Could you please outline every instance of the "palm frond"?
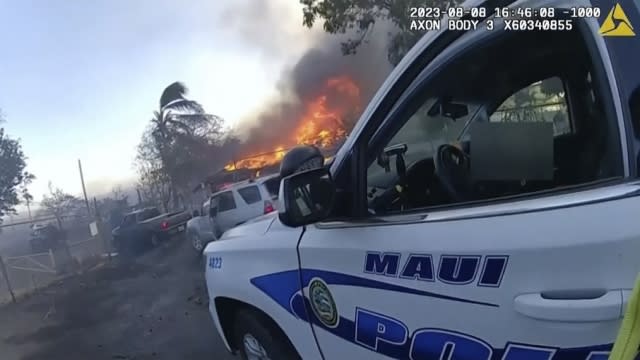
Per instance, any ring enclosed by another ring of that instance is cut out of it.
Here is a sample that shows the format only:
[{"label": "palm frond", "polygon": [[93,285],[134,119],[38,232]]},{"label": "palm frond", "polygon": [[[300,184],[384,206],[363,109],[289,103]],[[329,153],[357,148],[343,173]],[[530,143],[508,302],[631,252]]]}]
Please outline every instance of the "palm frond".
[{"label": "palm frond", "polygon": [[162,93],[160,99],[160,109],[162,109],[172,102],[178,100],[184,99],[186,94],[188,91],[187,87],[181,82],[174,82],[165,88]]},{"label": "palm frond", "polygon": [[153,117],[151,118],[151,122],[157,124],[163,121],[163,114],[157,111],[154,111],[153,113]]},{"label": "palm frond", "polygon": [[163,108],[165,110],[188,111],[198,113],[204,113],[204,110],[201,104],[196,101],[185,99],[176,99],[166,104]]}]

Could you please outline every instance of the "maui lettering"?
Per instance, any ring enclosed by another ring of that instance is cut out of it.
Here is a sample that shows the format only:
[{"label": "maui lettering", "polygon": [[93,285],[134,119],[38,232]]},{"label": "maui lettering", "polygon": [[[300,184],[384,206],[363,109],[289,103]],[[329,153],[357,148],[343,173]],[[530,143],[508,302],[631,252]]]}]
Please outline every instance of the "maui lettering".
[{"label": "maui lettering", "polygon": [[[453,331],[434,328],[420,328],[410,334],[406,325],[399,320],[392,317],[361,308],[356,308],[354,343],[376,352],[389,356],[407,358],[414,360],[490,360],[494,359],[509,360],[529,359],[534,360],[548,360],[553,358],[560,349],[548,347],[524,344],[509,343],[504,349],[494,349],[486,342],[473,336]],[[579,354],[575,353],[570,355],[581,355],[583,360],[604,360],[608,358],[608,352],[600,349]]]},{"label": "maui lettering", "polygon": [[436,266],[432,254],[410,254],[403,259],[401,253],[394,253],[366,252],[364,271],[366,273],[404,279],[427,281],[432,282],[437,281],[453,285],[463,285],[475,282],[477,286],[488,287],[499,287],[501,283],[508,261],[508,255],[490,255],[486,256],[474,255],[440,255]]}]

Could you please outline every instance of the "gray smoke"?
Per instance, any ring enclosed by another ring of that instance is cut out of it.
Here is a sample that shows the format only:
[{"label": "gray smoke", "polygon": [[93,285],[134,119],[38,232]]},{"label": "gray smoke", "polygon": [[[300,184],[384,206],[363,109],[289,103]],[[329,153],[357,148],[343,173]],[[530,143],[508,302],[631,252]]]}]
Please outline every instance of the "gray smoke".
[{"label": "gray smoke", "polygon": [[[283,139],[283,135],[289,135],[296,126],[305,110],[304,101],[317,98],[326,90],[325,85],[329,78],[343,75],[347,75],[360,87],[362,108],[366,105],[392,68],[387,59],[386,52],[386,47],[379,44],[364,44],[355,55],[343,55],[340,48],[340,38],[326,36],[323,40],[307,51],[293,67],[282,74],[278,88],[281,92],[280,98],[267,104],[258,112],[255,118],[247,120],[239,126],[239,130],[245,132],[244,137],[247,148],[251,150],[261,150],[270,149]],[[338,99],[330,94],[329,101]]]},{"label": "gray smoke", "polygon": [[[374,31],[369,34],[367,43],[362,44],[355,55],[343,55],[340,44],[347,37],[322,33],[313,38],[311,46],[294,65],[282,72],[277,87],[279,93],[276,98],[268,102],[252,117],[241,122],[236,129],[236,135],[245,140],[243,155],[271,149],[292,133],[305,110],[304,101],[317,98],[325,89],[326,81],[331,77],[347,75],[360,87],[362,111],[392,68],[387,57],[388,32],[389,27],[377,23]],[[256,31],[250,26],[241,27],[244,36],[253,39],[255,43],[260,45],[265,53],[281,51],[285,45],[277,34],[270,33],[269,38],[265,38],[265,24],[276,24],[280,19],[278,13],[267,9],[261,9],[261,17],[262,31]],[[328,101],[340,101],[335,95],[329,94]],[[242,19],[245,15],[235,13],[236,18]],[[302,10],[298,14],[302,28]],[[239,7],[234,11],[241,11]],[[248,12],[257,11],[253,9]]]}]

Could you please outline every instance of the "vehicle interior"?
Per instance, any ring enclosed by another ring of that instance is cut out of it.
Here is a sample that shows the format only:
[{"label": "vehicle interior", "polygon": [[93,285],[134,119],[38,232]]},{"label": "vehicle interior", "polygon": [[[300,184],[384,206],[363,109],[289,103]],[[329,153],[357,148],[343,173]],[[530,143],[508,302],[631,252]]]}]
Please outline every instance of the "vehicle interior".
[{"label": "vehicle interior", "polygon": [[471,48],[447,62],[424,85],[388,129],[388,136],[377,144],[376,150],[369,153],[367,176],[367,195],[369,212],[379,214],[421,208],[499,199],[586,184],[623,175],[616,120],[606,118],[602,98],[593,79],[594,70],[589,52],[578,30],[568,32],[502,33],[501,37]]}]

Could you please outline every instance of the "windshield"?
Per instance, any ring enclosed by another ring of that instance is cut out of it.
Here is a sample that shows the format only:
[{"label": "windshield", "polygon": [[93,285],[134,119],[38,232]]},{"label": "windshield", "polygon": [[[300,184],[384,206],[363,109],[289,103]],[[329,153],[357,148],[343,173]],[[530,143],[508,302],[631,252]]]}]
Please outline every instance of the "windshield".
[{"label": "windshield", "polygon": [[[439,146],[446,143],[455,143],[464,138],[464,131],[475,117],[480,107],[475,104],[456,100],[455,104],[466,106],[466,114],[456,118],[443,115],[441,111],[429,114],[434,111],[440,98],[429,98],[410,116],[406,123],[389,142],[387,148],[397,145],[407,144],[407,152],[403,155],[407,167],[419,160],[431,158]],[[389,173],[375,161],[370,166],[368,172],[368,182],[370,187],[387,188],[394,180],[397,175],[396,168],[396,157],[391,155],[389,165]]]},{"label": "windshield", "polygon": [[128,226],[136,223],[136,214],[131,214],[126,216],[125,216],[122,221],[122,226]]}]

